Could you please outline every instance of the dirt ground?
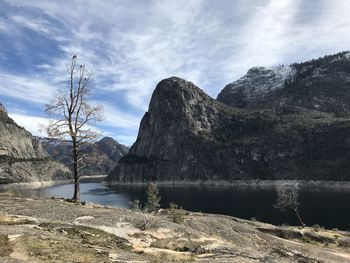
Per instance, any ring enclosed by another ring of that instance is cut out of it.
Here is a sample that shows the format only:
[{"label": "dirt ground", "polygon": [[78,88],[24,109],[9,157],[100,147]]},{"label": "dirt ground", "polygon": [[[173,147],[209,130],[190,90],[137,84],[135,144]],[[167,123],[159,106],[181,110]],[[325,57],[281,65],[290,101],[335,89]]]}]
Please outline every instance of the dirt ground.
[{"label": "dirt ground", "polygon": [[244,220],[228,216],[186,212],[184,223],[174,223],[169,216],[169,210],[160,210],[152,214],[91,204],[82,205],[70,203],[60,199],[35,199],[21,198],[5,194],[0,194],[0,262],[117,262],[121,263],[162,262],[216,262],[281,263],[298,262],[302,263],[335,262],[350,262],[350,233],[342,231],[308,227],[302,229],[297,227],[275,226],[254,221]]}]

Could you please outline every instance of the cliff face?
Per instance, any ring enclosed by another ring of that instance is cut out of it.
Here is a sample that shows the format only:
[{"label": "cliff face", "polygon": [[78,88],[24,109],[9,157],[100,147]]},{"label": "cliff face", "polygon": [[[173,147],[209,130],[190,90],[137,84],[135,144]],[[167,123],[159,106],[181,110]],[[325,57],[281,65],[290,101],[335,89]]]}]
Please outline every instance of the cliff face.
[{"label": "cliff face", "polygon": [[43,149],[41,143],[36,139],[27,131],[15,123],[8,115],[5,108],[0,103],[0,179],[1,183],[22,182],[30,182],[48,180],[64,179],[69,177],[69,170],[64,166],[51,160]]},{"label": "cliff face", "polygon": [[[340,54],[342,66],[334,70],[334,63],[338,63],[340,57],[326,58],[326,62],[330,63],[328,67],[317,60],[312,62],[290,66],[289,70],[281,67],[277,73],[260,68],[252,69],[244,79],[228,86],[221,92],[217,100],[212,99],[201,90],[191,83],[175,77],[161,81],[157,86],[152,96],[148,111],[142,119],[137,139],[127,155],[122,158],[108,177],[108,181],[127,182],[144,181],[194,181],[252,179],[294,179],[317,180],[349,180],[350,156],[350,120],[346,116],[346,108],[350,101],[343,93],[350,91],[347,74],[347,54]],[[321,79],[325,79],[328,73],[333,80],[338,75],[337,86],[330,80],[325,84],[314,75],[317,70]],[[303,83],[304,87],[299,87],[296,83]],[[320,70],[315,69],[321,63]],[[245,96],[237,98],[239,93]]]},{"label": "cliff face", "polygon": [[[84,166],[81,170],[82,174],[87,175],[108,174],[108,172],[114,168],[120,158],[125,155],[128,151],[128,147],[120,144],[112,138],[108,137],[105,137],[100,140],[94,143],[87,143],[81,146],[81,150],[83,153],[82,162]],[[67,143],[63,143],[59,141],[40,138],[44,148],[53,159],[66,165],[69,166],[71,165],[71,145]]]}]

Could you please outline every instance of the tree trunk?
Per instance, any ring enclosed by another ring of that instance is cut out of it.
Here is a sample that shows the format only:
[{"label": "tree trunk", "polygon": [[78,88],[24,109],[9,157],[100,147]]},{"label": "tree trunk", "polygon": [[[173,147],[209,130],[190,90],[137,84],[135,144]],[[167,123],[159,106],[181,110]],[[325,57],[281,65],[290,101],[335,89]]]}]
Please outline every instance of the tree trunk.
[{"label": "tree trunk", "polygon": [[297,209],[293,209],[295,212],[301,225],[303,226],[301,227],[305,227],[305,225],[303,221],[302,221],[298,211]]},{"label": "tree trunk", "polygon": [[80,177],[78,171],[78,154],[77,143],[76,138],[72,138],[73,144],[72,156],[73,158],[73,165],[74,183],[74,194],[72,200],[72,201],[76,202],[80,202]]}]

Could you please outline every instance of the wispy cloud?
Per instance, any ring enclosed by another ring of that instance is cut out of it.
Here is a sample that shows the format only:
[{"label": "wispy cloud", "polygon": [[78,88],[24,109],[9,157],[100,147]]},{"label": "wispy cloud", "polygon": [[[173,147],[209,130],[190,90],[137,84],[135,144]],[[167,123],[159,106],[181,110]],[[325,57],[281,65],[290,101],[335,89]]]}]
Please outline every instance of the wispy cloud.
[{"label": "wispy cloud", "polygon": [[13,74],[5,73],[0,73],[0,80],[1,78],[0,87],[0,92],[2,97],[9,97],[34,103],[48,103],[56,94],[56,88],[50,85],[48,82],[44,81],[37,77],[33,76],[21,76]]},{"label": "wispy cloud", "polygon": [[139,126],[140,121],[138,117],[135,117],[135,116],[124,112],[113,106],[104,104],[103,109],[104,107],[104,120],[103,124],[107,126],[117,128],[132,129],[137,130]]},{"label": "wispy cloud", "polygon": [[[52,34],[52,29],[53,31],[52,25],[49,24],[46,20],[38,18],[19,16],[21,15],[15,15],[11,17],[10,20],[17,25],[17,26],[22,27],[41,33],[48,35]],[[51,26],[51,30],[50,28]]]}]

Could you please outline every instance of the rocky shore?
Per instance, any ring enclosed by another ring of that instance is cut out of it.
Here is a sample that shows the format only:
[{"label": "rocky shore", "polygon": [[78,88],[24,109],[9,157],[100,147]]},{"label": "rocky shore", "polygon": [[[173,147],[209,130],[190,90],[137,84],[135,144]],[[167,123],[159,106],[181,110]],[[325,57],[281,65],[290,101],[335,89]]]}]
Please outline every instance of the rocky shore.
[{"label": "rocky shore", "polygon": [[198,262],[249,262],[253,263],[264,262],[268,263],[311,262],[350,262],[350,232],[323,229],[316,226],[303,228],[288,226],[275,226],[255,221],[244,220],[227,216],[187,212],[183,223],[179,224],[172,221],[167,210],[160,210],[152,214],[85,203],[79,205],[67,202],[62,199],[35,199],[21,198],[7,194],[0,194],[0,262]]}]

